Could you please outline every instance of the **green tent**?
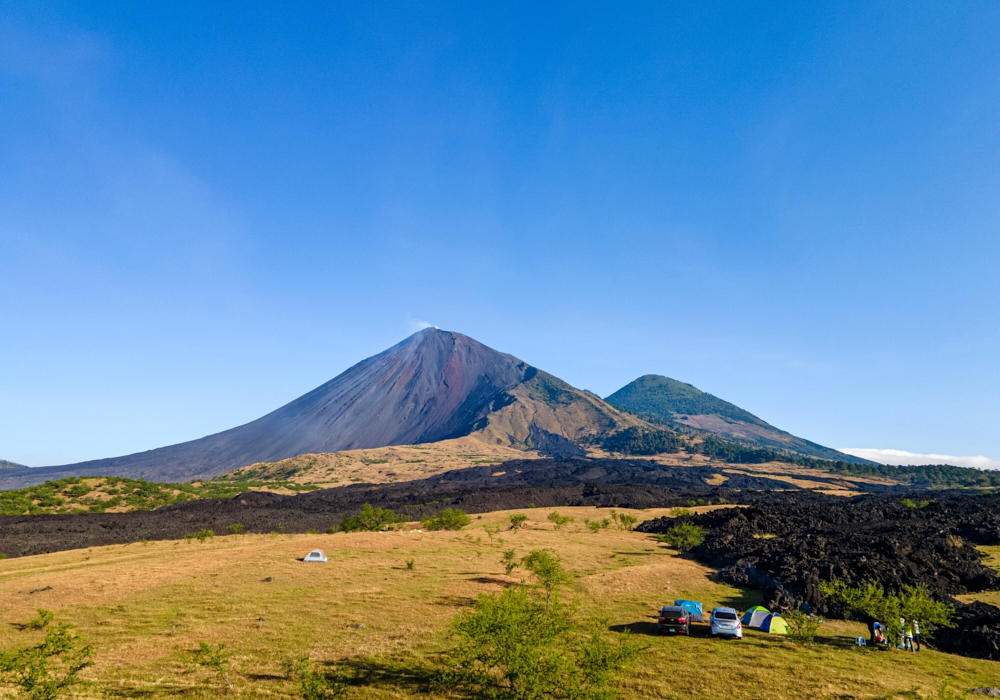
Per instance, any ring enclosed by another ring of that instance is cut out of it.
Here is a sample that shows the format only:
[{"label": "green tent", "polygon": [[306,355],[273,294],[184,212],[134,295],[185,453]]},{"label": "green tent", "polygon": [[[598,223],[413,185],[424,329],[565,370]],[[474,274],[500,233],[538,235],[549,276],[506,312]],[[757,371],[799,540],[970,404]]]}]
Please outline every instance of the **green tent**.
[{"label": "green tent", "polygon": [[787,635],[789,632],[787,622],[777,614],[770,614],[761,625],[760,630],[773,634]]},{"label": "green tent", "polygon": [[741,622],[746,627],[759,628],[762,623],[771,612],[762,606],[754,606],[746,611],[743,616]]}]

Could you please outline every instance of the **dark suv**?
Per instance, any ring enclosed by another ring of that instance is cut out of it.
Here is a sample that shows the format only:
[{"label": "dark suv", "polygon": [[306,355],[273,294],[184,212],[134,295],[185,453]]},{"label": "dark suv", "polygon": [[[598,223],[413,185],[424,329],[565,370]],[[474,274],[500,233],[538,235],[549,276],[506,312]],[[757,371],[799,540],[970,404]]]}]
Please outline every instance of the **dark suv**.
[{"label": "dark suv", "polygon": [[659,619],[657,625],[658,631],[662,634],[674,633],[688,635],[690,631],[690,624],[689,615],[685,609],[679,606],[664,606],[659,613]]}]

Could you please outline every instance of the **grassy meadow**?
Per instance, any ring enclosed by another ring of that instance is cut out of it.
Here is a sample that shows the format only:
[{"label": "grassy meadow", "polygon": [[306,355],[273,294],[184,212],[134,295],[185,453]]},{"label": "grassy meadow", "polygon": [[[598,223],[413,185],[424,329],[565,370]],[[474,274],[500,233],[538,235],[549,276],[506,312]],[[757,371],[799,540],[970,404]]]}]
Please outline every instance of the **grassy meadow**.
[{"label": "grassy meadow", "polygon": [[[616,679],[621,698],[891,698],[912,690],[927,698],[946,680],[959,689],[998,683],[999,664],[929,651],[913,654],[854,648],[853,637],[866,633],[863,624],[826,622],[814,647],[802,648],[785,638],[748,630],[743,642],[710,639],[706,625],[695,625],[692,638],[655,637],[656,610],[676,598],[695,598],[710,608],[721,603],[742,609],[760,602],[759,594],[713,582],[711,571],[643,534],[612,529],[589,533],[582,520],[606,517],[607,511],[590,508],[559,508],[576,521],[556,531],[546,519],[551,509],[527,509],[528,528],[501,532],[492,543],[482,525],[508,522],[509,512],[487,513],[461,532],[420,532],[416,523],[401,531],[323,535],[235,535],[200,541],[163,541],[88,549],[0,561],[0,648],[7,649],[37,641],[42,633],[15,629],[39,608],[54,610],[56,621],[70,622],[94,648],[96,665],[83,673],[93,683],[76,691],[78,697],[293,698],[297,692],[282,670],[285,659],[305,653],[321,667],[337,667],[350,682],[349,698],[440,697],[431,684],[449,643],[448,622],[480,595],[518,584],[527,574],[518,568],[508,577],[500,561],[503,549],[515,548],[519,556],[542,547],[556,552],[574,578],[562,598],[579,600],[581,617],[606,618],[613,630],[630,630],[645,648],[637,661]],[[233,690],[192,660],[200,642],[225,643],[232,654],[229,670]],[[312,548],[323,548],[330,560],[325,565],[298,561]],[[630,511],[641,520],[665,514],[666,510]]]}]

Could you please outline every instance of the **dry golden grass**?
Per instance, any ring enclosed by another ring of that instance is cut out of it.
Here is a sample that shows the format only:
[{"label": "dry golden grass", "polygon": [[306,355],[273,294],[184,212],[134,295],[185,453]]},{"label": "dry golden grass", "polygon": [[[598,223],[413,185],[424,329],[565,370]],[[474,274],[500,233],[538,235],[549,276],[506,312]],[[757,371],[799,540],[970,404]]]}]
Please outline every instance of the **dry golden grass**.
[{"label": "dry golden grass", "polygon": [[[217,680],[191,662],[198,641],[225,642],[232,651],[233,698],[291,698],[295,688],[281,673],[282,659],[304,652],[319,663],[367,669],[369,679],[350,689],[351,698],[405,698],[435,696],[426,684],[447,644],[447,623],[478,596],[517,583],[523,574],[505,575],[499,561],[503,549],[513,548],[520,554],[545,547],[558,553],[575,578],[563,597],[579,599],[583,617],[606,618],[614,629],[631,629],[647,648],[640,660],[618,680],[623,698],[874,698],[917,687],[925,694],[947,679],[962,688],[994,684],[1000,665],[931,651],[912,654],[854,649],[853,636],[865,633],[861,624],[826,622],[817,646],[801,649],[786,639],[749,630],[743,642],[727,642],[698,635],[688,639],[651,636],[657,608],[677,598],[695,598],[710,608],[721,603],[743,608],[760,603],[759,595],[714,582],[710,570],[656,543],[651,536],[611,529],[592,534],[583,527],[583,518],[606,518],[609,511],[590,508],[558,508],[576,521],[557,532],[546,519],[552,509],[526,509],[528,529],[502,532],[492,546],[483,524],[509,522],[509,511],[484,515],[462,532],[420,532],[414,523],[409,531],[326,535],[250,535],[219,537],[205,543],[171,541],[98,548],[0,561],[0,617],[4,623],[26,621],[40,607],[55,611],[56,619],[77,624],[81,634],[95,645],[97,665],[85,673],[96,683],[80,693],[85,697],[216,697],[223,694]],[[19,632],[6,623],[0,629],[0,649],[37,640],[38,632]],[[297,561],[312,548],[322,548],[331,560],[325,565]],[[632,512],[642,519],[670,513],[668,509]]]},{"label": "dry golden grass", "polygon": [[301,484],[314,484],[324,487],[336,487],[360,482],[378,484],[424,479],[450,470],[501,463],[510,460],[540,458],[536,451],[524,451],[498,445],[490,445],[473,437],[462,438],[432,443],[303,455],[275,462],[259,463],[228,472],[224,477],[234,479],[282,479]]}]

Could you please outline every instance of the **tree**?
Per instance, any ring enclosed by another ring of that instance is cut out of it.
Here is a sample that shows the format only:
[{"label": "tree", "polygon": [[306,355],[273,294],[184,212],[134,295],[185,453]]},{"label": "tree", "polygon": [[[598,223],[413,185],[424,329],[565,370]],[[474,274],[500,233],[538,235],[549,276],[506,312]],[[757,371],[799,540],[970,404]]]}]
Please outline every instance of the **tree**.
[{"label": "tree", "polygon": [[690,522],[671,527],[665,534],[665,539],[667,543],[683,553],[703,543],[705,539],[705,533],[703,528]]},{"label": "tree", "polygon": [[569,516],[564,516],[553,510],[548,516],[547,519],[554,524],[554,530],[560,530],[563,525],[573,522],[575,519]]},{"label": "tree", "polygon": [[38,617],[21,626],[21,629],[45,629],[45,639],[38,644],[13,651],[0,653],[0,683],[14,686],[32,700],[53,700],[73,686],[83,683],[78,674],[94,664],[92,660],[92,646],[84,645],[81,638],[71,632],[72,626],[62,623],[50,627],[52,612],[38,609]]},{"label": "tree", "polygon": [[545,550],[534,550],[522,559],[521,566],[533,573],[538,580],[539,585],[545,590],[547,603],[551,601],[559,586],[570,581],[570,574],[562,567],[559,557]]},{"label": "tree", "polygon": [[375,532],[380,531],[388,525],[404,521],[404,519],[389,509],[378,508],[366,503],[362,507],[361,513],[354,516],[346,516],[341,520],[340,530],[344,532],[370,531]]},{"label": "tree", "polygon": [[821,583],[819,587],[829,605],[840,607],[849,615],[856,617],[867,623],[872,641],[874,637],[874,622],[881,622],[885,627],[889,639],[894,639],[901,630],[900,619],[917,620],[922,624],[922,635],[929,637],[936,627],[953,627],[954,607],[949,604],[932,600],[926,587],[922,585],[904,587],[898,594],[888,593],[878,584],[872,581],[857,587],[852,587],[841,581]]},{"label": "tree", "polygon": [[483,528],[489,537],[491,546],[493,545],[493,541],[495,536],[499,533],[500,529],[500,525],[496,523],[483,524]]},{"label": "tree", "polygon": [[516,554],[514,549],[504,550],[501,562],[504,565],[506,574],[510,575],[514,568],[516,568],[519,564],[516,559]]},{"label": "tree", "polygon": [[805,645],[812,645],[823,621],[817,617],[810,617],[798,610],[790,610],[780,614],[788,625],[790,638],[797,643]]},{"label": "tree", "polygon": [[487,698],[494,700],[543,700],[558,698],[576,698],[580,700],[595,700],[609,697],[606,685],[611,673],[634,658],[640,651],[628,635],[618,635],[614,643],[599,623],[585,628],[574,621],[575,608],[554,601],[550,604],[536,598],[523,588],[515,587],[490,595],[480,594],[472,610],[457,616],[451,625],[457,643],[446,660],[447,669],[440,678],[441,685],[466,697]]},{"label": "tree", "polygon": [[610,513],[615,526],[619,530],[632,531],[638,521],[637,517],[629,514],[619,513],[612,509]]},{"label": "tree", "polygon": [[525,514],[512,514],[509,516],[512,530],[517,530],[523,528],[528,518]]},{"label": "tree", "polygon": [[421,521],[423,526],[429,530],[460,530],[464,527],[470,524],[471,520],[465,511],[458,509],[453,509],[449,508],[443,510],[435,516],[426,518]]}]

